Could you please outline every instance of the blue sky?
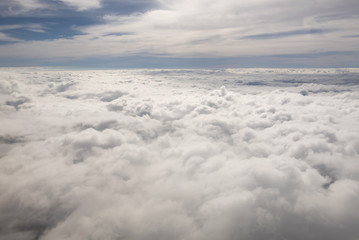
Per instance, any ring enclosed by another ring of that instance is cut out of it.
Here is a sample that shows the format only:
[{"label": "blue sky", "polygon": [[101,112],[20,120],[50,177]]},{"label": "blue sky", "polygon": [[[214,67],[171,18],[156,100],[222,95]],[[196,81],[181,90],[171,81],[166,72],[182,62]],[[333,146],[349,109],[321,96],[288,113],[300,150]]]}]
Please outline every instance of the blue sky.
[{"label": "blue sky", "polygon": [[76,68],[137,68],[148,67],[152,68],[201,67],[359,67],[359,4],[358,0],[306,0],[302,1],[284,0],[191,0],[118,0],[13,0],[0,2],[0,66],[70,66]]}]

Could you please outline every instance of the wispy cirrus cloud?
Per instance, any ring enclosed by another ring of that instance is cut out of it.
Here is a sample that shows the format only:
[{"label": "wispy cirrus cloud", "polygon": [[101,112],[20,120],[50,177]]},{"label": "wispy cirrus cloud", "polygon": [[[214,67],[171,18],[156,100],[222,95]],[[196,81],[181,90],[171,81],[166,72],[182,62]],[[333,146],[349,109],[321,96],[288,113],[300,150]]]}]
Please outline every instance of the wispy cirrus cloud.
[{"label": "wispy cirrus cloud", "polygon": [[15,0],[11,1],[2,1],[0,4],[0,16],[5,17],[10,16],[25,15],[32,11],[36,10],[37,9],[43,9],[47,7],[46,3],[41,2],[43,1],[35,0]]},{"label": "wispy cirrus cloud", "polygon": [[312,35],[328,33],[333,31],[334,30],[322,29],[302,29],[304,30],[299,30],[280,32],[270,33],[266,33],[254,35],[251,35],[243,37],[245,39],[251,39],[255,40],[266,39],[273,39],[280,38],[297,36],[302,35]]},{"label": "wispy cirrus cloud", "polygon": [[102,0],[61,0],[63,3],[69,6],[76,8],[76,10],[80,11],[84,11],[93,9],[100,8],[101,6]]},{"label": "wispy cirrus cloud", "polygon": [[23,25],[18,24],[14,24],[12,25],[0,25],[0,31],[4,31],[18,29],[23,29],[28,31],[39,32],[44,32],[46,28],[44,25],[40,24],[21,24]]},{"label": "wispy cirrus cloud", "polygon": [[4,43],[10,44],[16,42],[24,42],[26,41],[19,36],[24,35],[20,33],[22,32],[31,32],[39,34],[46,33],[46,31],[47,27],[42,24],[33,24],[29,23],[31,24],[20,24],[4,25],[0,25],[0,40]]},{"label": "wispy cirrus cloud", "polygon": [[58,0],[60,1],[52,0],[48,1],[38,0],[14,0],[0,3],[0,16],[6,17],[7,16],[33,16],[39,15],[40,11],[53,12],[58,9],[62,9],[65,7],[73,8],[77,11],[84,11],[96,9],[101,8],[102,4],[102,0]]},{"label": "wispy cirrus cloud", "polygon": [[15,38],[8,35],[4,33],[0,32],[0,43],[1,41],[6,42],[15,42],[22,41],[21,39]]}]

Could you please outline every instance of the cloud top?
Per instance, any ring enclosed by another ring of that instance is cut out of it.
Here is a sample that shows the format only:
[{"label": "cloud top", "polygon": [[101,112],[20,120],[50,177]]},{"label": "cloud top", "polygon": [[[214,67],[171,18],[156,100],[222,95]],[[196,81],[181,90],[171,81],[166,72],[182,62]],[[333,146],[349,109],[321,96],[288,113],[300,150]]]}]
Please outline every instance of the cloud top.
[{"label": "cloud top", "polygon": [[[358,69],[234,69],[212,70],[132,70],[110,71],[67,71],[28,69],[3,69],[1,73],[0,92],[1,135],[0,200],[0,236],[7,239],[211,239],[355,239],[359,237],[357,207],[359,188],[358,176],[359,130],[356,123],[358,118],[358,84],[344,83],[346,79],[358,79]],[[252,82],[263,82],[266,84],[248,84]]]}]

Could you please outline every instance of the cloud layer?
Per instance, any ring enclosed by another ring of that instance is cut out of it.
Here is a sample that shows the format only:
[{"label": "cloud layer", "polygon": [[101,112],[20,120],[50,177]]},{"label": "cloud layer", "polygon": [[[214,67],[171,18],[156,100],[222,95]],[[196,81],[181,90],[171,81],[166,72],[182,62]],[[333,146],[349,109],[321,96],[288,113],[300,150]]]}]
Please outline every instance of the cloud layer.
[{"label": "cloud layer", "polygon": [[358,93],[358,69],[295,69],[159,70],[87,71],[62,71],[38,69],[2,69],[0,85],[1,162],[0,173],[0,236],[6,239],[219,239],[358,239],[359,164]]}]

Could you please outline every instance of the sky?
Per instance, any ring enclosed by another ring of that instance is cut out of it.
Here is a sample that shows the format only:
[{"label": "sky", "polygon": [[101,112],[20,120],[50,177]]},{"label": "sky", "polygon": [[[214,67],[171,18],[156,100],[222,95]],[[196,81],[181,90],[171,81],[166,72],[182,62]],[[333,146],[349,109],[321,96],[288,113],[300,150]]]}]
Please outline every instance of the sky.
[{"label": "sky", "polygon": [[355,0],[305,0],[301,1],[285,0],[229,0],[225,1],[215,0],[118,0],[12,0],[0,2],[0,66],[69,66],[81,68],[170,68],[183,67],[187,68],[214,67],[359,67],[359,2]]}]

